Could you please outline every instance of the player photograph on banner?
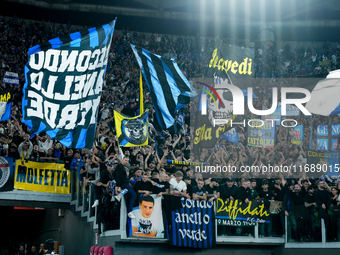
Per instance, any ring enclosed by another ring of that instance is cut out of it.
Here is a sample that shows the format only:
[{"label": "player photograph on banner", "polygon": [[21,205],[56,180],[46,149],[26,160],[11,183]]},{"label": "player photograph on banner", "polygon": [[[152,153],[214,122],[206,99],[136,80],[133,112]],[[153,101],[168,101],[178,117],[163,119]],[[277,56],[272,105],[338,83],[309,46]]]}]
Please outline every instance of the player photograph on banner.
[{"label": "player photograph on banner", "polygon": [[128,147],[140,146],[144,146],[148,145],[148,111],[139,116],[133,117],[129,117],[122,115],[115,111],[114,110],[114,114],[116,129],[117,138],[119,146]]},{"label": "player photograph on banner", "polygon": [[148,195],[146,196],[141,196],[139,199],[139,206],[135,207],[132,211],[136,218],[131,219],[131,225],[132,231],[129,232],[133,236],[145,237],[156,238],[164,238],[164,229],[161,202],[162,204],[162,197],[158,197],[157,195]]}]

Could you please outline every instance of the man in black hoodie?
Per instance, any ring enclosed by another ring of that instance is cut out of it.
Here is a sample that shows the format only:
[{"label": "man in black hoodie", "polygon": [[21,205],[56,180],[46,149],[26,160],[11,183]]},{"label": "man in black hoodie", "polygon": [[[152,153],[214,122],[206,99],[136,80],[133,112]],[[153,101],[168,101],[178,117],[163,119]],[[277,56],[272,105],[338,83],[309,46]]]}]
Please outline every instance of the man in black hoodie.
[{"label": "man in black hoodie", "polygon": [[114,175],[117,187],[121,187],[122,190],[127,189],[129,196],[129,200],[127,196],[125,196],[127,200],[126,202],[128,217],[132,218],[136,218],[135,217],[132,212],[133,204],[137,197],[136,193],[130,184],[127,171],[127,166],[129,163],[129,157],[126,157],[122,160],[119,159],[121,163],[118,165],[114,173]]},{"label": "man in black hoodie", "polygon": [[[227,178],[225,183],[220,186],[220,197],[224,202],[227,201],[233,201],[236,199],[237,193],[237,188],[234,184],[234,180],[231,178]],[[218,235],[225,235],[225,234],[229,236],[234,234],[236,230],[236,228],[227,226],[218,226]]]},{"label": "man in black hoodie", "polygon": [[303,220],[302,216],[303,216],[302,212],[304,211],[304,197],[305,199],[304,193],[301,192],[301,186],[297,183],[295,184],[294,185],[294,190],[286,194],[283,200],[283,204],[282,204],[284,212],[285,212],[285,216],[287,216],[290,221],[291,227],[291,238],[293,238],[297,241],[301,241],[301,235],[303,232]]},{"label": "man in black hoodie", "polygon": [[325,221],[325,226],[326,228],[329,227],[330,220],[329,216],[327,212],[329,207],[330,197],[330,193],[329,191],[325,189],[325,182],[321,180],[320,179],[317,183],[317,185],[318,189],[314,192],[314,197],[317,207],[316,206],[318,213],[319,217],[323,218]]}]

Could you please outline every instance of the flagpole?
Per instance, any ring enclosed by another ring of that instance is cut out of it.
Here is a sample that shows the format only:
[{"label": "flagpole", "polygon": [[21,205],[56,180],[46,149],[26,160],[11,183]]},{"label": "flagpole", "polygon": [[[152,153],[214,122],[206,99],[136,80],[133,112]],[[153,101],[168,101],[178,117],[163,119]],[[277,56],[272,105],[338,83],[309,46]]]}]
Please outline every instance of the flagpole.
[{"label": "flagpole", "polygon": [[142,81],[142,77],[141,68],[140,71],[140,115],[143,114],[144,111],[143,106],[143,88]]}]

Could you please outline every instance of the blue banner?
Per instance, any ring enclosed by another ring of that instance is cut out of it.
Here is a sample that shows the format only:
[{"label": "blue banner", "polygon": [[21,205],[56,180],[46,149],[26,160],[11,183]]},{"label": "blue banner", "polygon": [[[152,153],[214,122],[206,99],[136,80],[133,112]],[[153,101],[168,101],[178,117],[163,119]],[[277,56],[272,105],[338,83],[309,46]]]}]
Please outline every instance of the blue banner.
[{"label": "blue banner", "polygon": [[317,125],[317,148],[318,150],[329,151],[336,151],[337,149],[338,142],[338,138],[340,131],[340,124],[334,124],[330,125],[324,124],[321,124]]},{"label": "blue banner", "polygon": [[233,143],[239,143],[239,135],[236,131],[235,128],[233,128],[231,129],[220,137],[224,139],[225,139],[230,142]]},{"label": "blue banner", "polygon": [[0,191],[10,191],[14,189],[14,176],[15,174],[13,166],[13,158],[7,157],[0,157]]},{"label": "blue banner", "polygon": [[185,124],[184,116],[184,112],[181,110],[179,113],[177,120],[178,124],[183,128],[184,128],[184,122]]},{"label": "blue banner", "polygon": [[172,226],[171,240],[171,244],[177,246],[181,246],[193,248],[212,248],[215,244],[215,230],[214,232],[215,223],[214,206],[213,202],[208,202],[204,201],[181,198],[181,208],[171,212]]},{"label": "blue banner", "polygon": [[300,115],[300,111],[299,108],[294,105],[287,105],[286,108],[286,116],[298,116]]},{"label": "blue banner", "polygon": [[339,152],[323,152],[313,151],[309,150],[307,156],[307,163],[311,173],[319,173],[319,175],[338,176],[339,174]]},{"label": "blue banner", "polygon": [[11,110],[13,98],[13,89],[8,89],[10,90],[6,90],[0,91],[0,121],[5,121],[11,118]]},{"label": "blue banner", "polygon": [[17,73],[6,71],[6,72],[3,79],[3,83],[6,84],[15,85],[19,85],[19,78],[18,73]]},{"label": "blue banner", "polygon": [[[270,120],[275,121],[276,125],[276,126],[281,125],[281,107],[279,107],[270,115],[266,115],[262,117],[262,120]],[[263,105],[262,110],[267,110],[268,108],[264,106]]]},{"label": "blue banner", "polygon": [[289,140],[290,140],[292,144],[296,144],[300,145],[302,143],[303,145],[304,135],[304,129],[303,124],[289,129]]},{"label": "blue banner", "polygon": [[256,121],[254,120],[250,122],[251,127],[250,125],[248,128],[248,135],[247,142],[248,146],[252,146],[270,148],[274,148],[275,146],[275,138],[276,124],[272,125],[271,121],[266,122],[264,121],[258,120]]}]

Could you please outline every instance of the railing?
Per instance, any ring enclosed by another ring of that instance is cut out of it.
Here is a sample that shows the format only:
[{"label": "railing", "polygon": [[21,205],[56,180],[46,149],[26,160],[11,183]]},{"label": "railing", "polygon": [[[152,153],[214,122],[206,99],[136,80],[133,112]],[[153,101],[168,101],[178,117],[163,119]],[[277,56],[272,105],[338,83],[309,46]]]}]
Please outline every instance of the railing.
[{"label": "railing", "polygon": [[[293,239],[292,232],[291,220],[281,212],[277,214],[271,214],[271,223],[254,223],[253,225],[245,226],[221,226],[219,219],[215,219],[216,229],[216,241],[218,244],[235,243],[253,243],[274,245],[280,244],[285,246],[285,248],[340,248],[340,242],[338,241],[329,241],[327,235],[328,232],[325,226],[324,219],[319,219],[319,223],[314,226],[315,228],[313,233],[314,237],[312,240],[304,241],[300,242]],[[75,204],[77,208],[80,208],[82,216],[87,215],[88,219],[96,224],[97,208],[92,208],[94,198],[91,185],[87,194],[84,193],[84,187],[79,185],[77,174],[72,174],[71,196],[73,201],[71,203]],[[115,235],[121,235],[122,239],[129,239],[129,241],[140,240],[135,237],[127,237],[123,218],[127,218],[126,208],[124,207],[120,210],[121,216],[120,224],[122,227],[119,231],[115,231]],[[340,221],[338,217],[337,222],[337,238],[340,240]],[[166,239],[162,240],[146,239],[142,239],[147,242],[169,241]],[[103,223],[103,231],[112,230],[107,228]],[[124,197],[120,203],[125,204]],[[304,235],[307,233],[300,233]]]}]

